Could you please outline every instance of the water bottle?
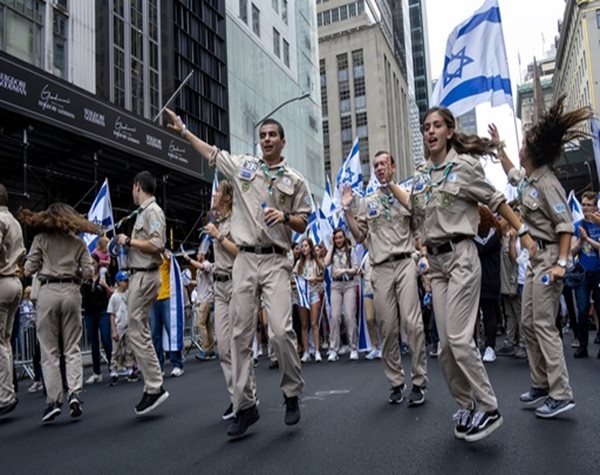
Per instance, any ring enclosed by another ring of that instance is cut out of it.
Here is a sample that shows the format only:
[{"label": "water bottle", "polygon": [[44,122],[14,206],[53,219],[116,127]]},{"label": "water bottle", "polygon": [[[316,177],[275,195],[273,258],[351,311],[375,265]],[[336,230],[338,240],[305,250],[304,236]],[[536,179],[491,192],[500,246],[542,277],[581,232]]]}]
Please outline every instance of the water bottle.
[{"label": "water bottle", "polygon": [[519,255],[516,260],[516,263],[520,265],[525,265],[528,263],[530,256],[528,249],[524,248],[525,249],[522,249]]},{"label": "water bottle", "polygon": [[118,246],[117,262],[119,270],[126,270],[128,267],[128,254],[126,246],[122,245]]},{"label": "water bottle", "polygon": [[203,239],[202,237],[201,243],[199,249],[199,254],[207,255],[210,247],[212,243],[212,237],[208,234],[204,234]]},{"label": "water bottle", "polygon": [[422,256],[419,260],[417,265],[419,273],[423,274],[427,272],[429,269],[429,267],[427,259],[423,257]]},{"label": "water bottle", "polygon": [[106,280],[107,268],[103,266],[99,268],[99,281],[103,283],[106,283]]},{"label": "water bottle", "polygon": [[432,300],[432,296],[431,292],[426,292],[423,296],[422,301],[423,305],[428,306],[426,305],[430,305]]},{"label": "water bottle", "polygon": [[[263,210],[263,214],[269,208],[266,202],[262,202],[260,205],[261,209]],[[267,223],[268,226],[271,227],[274,225],[272,224]]]}]

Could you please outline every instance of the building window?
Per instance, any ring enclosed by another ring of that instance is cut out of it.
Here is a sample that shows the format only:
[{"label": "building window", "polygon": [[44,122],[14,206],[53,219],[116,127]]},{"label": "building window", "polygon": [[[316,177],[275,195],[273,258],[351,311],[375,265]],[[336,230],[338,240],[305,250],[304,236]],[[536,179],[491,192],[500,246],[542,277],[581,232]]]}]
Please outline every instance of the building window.
[{"label": "building window", "polygon": [[274,11],[278,14],[279,12],[279,0],[272,0],[272,7]]},{"label": "building window", "polygon": [[13,0],[9,2],[3,1],[0,4],[0,44],[0,48],[8,53],[36,66],[40,67],[42,63],[42,32],[44,24],[44,15],[45,3],[40,0],[31,0],[27,2]]},{"label": "building window", "polygon": [[257,5],[252,4],[252,27],[253,31],[256,35],[260,37],[260,10],[255,6]]},{"label": "building window", "polygon": [[336,56],[337,61],[338,73],[338,81],[344,81],[348,80],[348,55],[346,53]]},{"label": "building window", "polygon": [[364,138],[368,136],[368,131],[367,114],[366,112],[356,113],[356,118],[357,136],[361,138]]},{"label": "building window", "polygon": [[283,40],[283,60],[285,65],[289,68],[290,66],[290,46],[288,42],[284,39]]},{"label": "building window", "polygon": [[67,29],[68,21],[67,17],[56,10],[54,10],[53,15],[53,70],[54,74],[64,79],[67,79],[67,56],[66,52],[67,42]]},{"label": "building window", "polygon": [[288,24],[288,0],[282,0],[282,8],[281,15],[283,20],[285,24]]},{"label": "building window", "polygon": [[599,28],[600,30],[600,9],[599,9],[597,10],[596,11],[596,16],[597,28]]},{"label": "building window", "polygon": [[244,23],[248,24],[248,0],[239,0],[239,17]]},{"label": "building window", "polygon": [[279,58],[281,53],[280,48],[281,41],[280,34],[274,27],[273,30],[273,50],[275,55]]}]

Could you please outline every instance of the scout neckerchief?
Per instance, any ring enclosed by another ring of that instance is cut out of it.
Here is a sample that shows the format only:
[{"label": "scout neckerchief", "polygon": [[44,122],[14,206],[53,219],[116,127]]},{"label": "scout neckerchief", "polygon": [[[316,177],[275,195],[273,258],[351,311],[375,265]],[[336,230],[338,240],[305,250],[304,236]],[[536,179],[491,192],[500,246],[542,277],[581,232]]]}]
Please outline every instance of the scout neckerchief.
[{"label": "scout neckerchief", "polygon": [[529,180],[527,178],[523,178],[519,183],[517,187],[517,193],[519,202],[523,203],[523,194],[525,190],[529,184]]},{"label": "scout neckerchief", "polygon": [[[448,162],[450,163],[435,165],[434,163],[427,171],[429,179],[429,183],[425,190],[425,197],[426,203],[430,201],[432,188],[440,186],[441,184],[445,182],[454,164],[453,162]],[[442,177],[435,181],[433,181],[432,174],[433,171],[438,171],[443,169]]]},{"label": "scout neckerchief", "polygon": [[271,170],[265,162],[261,162],[260,167],[268,183],[267,189],[270,196],[272,192],[273,185],[276,179],[280,178],[285,173],[285,169],[282,165],[278,168],[274,175],[271,174]]},{"label": "scout neckerchief", "polygon": [[380,192],[379,200],[383,208],[385,217],[388,221],[391,220],[391,203],[393,202],[394,196],[391,194],[386,194],[385,192],[381,191]]}]

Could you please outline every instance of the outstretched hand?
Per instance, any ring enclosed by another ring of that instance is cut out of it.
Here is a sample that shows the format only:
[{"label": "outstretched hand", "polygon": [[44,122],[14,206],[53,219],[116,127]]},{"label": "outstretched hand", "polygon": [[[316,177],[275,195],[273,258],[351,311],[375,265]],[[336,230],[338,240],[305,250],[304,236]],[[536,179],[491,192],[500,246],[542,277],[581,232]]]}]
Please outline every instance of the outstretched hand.
[{"label": "outstretched hand", "polygon": [[501,142],[498,129],[494,123],[490,123],[488,126],[488,131],[491,140],[497,148],[501,146]]},{"label": "outstretched hand", "polygon": [[183,120],[171,110],[167,108],[165,111],[169,120],[167,127],[177,134],[181,134],[184,128]]},{"label": "outstretched hand", "polygon": [[349,184],[345,184],[343,187],[342,191],[341,202],[343,207],[345,208],[350,207],[353,201],[353,194],[351,186]]}]

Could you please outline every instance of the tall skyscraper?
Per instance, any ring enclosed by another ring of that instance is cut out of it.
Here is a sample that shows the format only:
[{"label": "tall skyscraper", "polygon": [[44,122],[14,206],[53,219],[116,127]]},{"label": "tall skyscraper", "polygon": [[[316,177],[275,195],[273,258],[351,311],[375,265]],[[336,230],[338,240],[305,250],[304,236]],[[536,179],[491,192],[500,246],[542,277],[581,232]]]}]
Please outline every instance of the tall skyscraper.
[{"label": "tall skyscraper", "polygon": [[415,82],[415,92],[417,104],[421,117],[429,107],[429,100],[432,91],[431,86],[431,80],[429,59],[427,23],[426,5],[424,0],[409,0],[412,48]]}]

